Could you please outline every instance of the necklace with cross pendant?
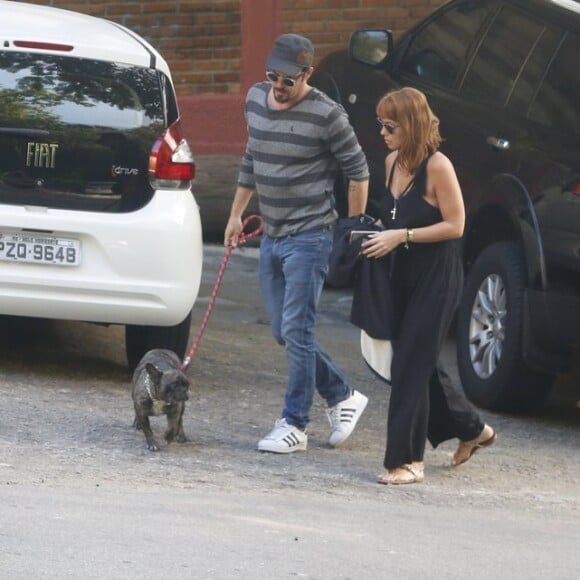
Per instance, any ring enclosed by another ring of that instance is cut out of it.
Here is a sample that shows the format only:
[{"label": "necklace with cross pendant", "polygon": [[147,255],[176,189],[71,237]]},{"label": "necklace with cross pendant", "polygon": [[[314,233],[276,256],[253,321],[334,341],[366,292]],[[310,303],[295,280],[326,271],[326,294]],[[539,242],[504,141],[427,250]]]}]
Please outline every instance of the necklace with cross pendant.
[{"label": "necklace with cross pendant", "polygon": [[[414,181],[414,175],[410,175],[410,180],[405,187],[397,197],[393,196],[393,207],[390,211],[392,221],[396,219],[398,199],[405,196],[411,187]],[[398,191],[401,178],[399,172],[395,171],[394,180],[394,186]]]}]

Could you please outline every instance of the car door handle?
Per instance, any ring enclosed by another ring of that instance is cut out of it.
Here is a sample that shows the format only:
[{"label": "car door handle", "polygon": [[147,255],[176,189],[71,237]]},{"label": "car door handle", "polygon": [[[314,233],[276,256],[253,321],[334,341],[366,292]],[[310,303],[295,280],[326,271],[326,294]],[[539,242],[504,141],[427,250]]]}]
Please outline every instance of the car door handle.
[{"label": "car door handle", "polygon": [[501,138],[490,136],[486,138],[486,143],[496,150],[508,150],[510,147],[510,143],[508,140]]}]

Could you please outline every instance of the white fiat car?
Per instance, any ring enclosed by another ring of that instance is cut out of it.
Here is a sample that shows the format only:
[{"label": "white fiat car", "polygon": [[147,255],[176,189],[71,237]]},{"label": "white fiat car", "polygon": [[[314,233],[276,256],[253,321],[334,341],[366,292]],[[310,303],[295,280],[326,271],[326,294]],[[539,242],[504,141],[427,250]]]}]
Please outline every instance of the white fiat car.
[{"label": "white fiat car", "polygon": [[113,22],[60,9],[0,0],[0,315],[26,316],[125,325],[128,364],[132,369],[149,348],[168,348],[183,357],[189,336],[191,313],[199,288],[202,265],[202,232],[199,209],[191,190],[195,170],[191,152],[181,133],[178,108],[168,64],[142,37]]}]

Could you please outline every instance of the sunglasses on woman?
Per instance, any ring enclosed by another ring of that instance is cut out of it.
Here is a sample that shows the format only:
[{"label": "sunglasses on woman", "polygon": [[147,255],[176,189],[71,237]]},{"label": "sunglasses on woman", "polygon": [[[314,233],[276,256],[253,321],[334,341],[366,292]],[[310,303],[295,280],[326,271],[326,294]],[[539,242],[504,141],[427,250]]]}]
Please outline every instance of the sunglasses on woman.
[{"label": "sunglasses on woman", "polygon": [[299,78],[303,76],[304,72],[301,73],[294,77],[288,76],[283,76],[273,71],[266,71],[266,77],[270,82],[275,83],[280,79],[285,86],[290,88],[294,87]]},{"label": "sunglasses on woman", "polygon": [[393,135],[398,127],[401,125],[385,122],[379,117],[377,117],[377,121],[379,125],[383,128],[391,135]]}]

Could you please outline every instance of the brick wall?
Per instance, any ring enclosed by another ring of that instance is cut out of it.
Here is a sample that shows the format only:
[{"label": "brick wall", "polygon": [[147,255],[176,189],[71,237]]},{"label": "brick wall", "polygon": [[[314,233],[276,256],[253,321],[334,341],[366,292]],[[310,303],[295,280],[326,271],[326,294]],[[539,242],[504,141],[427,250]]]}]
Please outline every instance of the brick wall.
[{"label": "brick wall", "polygon": [[[178,95],[217,94],[239,94],[242,89],[241,68],[241,38],[240,27],[242,4],[256,0],[23,0],[29,3],[55,6],[106,18],[122,23],[144,37],[164,55],[171,67]],[[398,34],[443,3],[441,0],[270,0],[276,6],[280,21],[271,25],[284,32],[295,32],[309,37],[315,45],[318,59],[329,52],[347,46],[351,30],[362,27],[388,27]]]},{"label": "brick wall", "polygon": [[162,53],[171,67],[178,94],[217,93],[238,93],[240,89],[240,0],[27,0],[23,0],[29,3],[58,7],[106,18],[120,23],[140,34]]},{"label": "brick wall", "polygon": [[442,4],[444,0],[287,0],[282,2],[282,19],[288,32],[294,32],[309,37],[313,42],[319,57],[337,49],[347,47],[352,29],[361,28],[390,28],[398,36],[420,19],[432,12],[437,7]]}]

